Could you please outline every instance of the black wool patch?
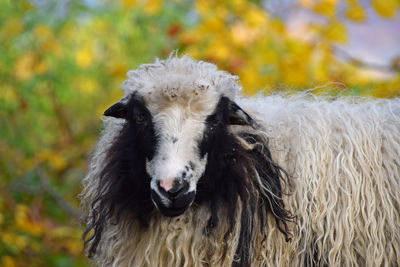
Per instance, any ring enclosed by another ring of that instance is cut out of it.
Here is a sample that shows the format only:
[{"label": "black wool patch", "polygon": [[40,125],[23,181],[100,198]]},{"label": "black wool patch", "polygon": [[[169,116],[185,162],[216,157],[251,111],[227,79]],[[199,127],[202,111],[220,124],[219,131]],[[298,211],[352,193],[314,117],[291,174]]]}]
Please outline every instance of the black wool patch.
[{"label": "black wool patch", "polygon": [[[118,136],[109,150],[106,157],[107,160],[100,175],[100,184],[94,200],[92,204],[92,210],[91,217],[86,220],[91,222],[84,233],[85,245],[91,244],[88,250],[89,257],[93,257],[96,253],[98,245],[101,239],[102,231],[107,221],[111,221],[117,224],[123,215],[129,217],[132,215],[144,226],[147,224],[149,215],[154,209],[150,196],[151,195],[150,184],[151,179],[148,175],[145,169],[146,159],[150,160],[153,158],[157,141],[155,137],[154,128],[151,115],[141,99],[133,95],[125,106],[126,122]],[[93,235],[89,236],[90,231],[94,231]]]},{"label": "black wool patch", "polygon": [[[233,266],[249,266],[254,247],[252,240],[255,231],[254,226],[253,216],[259,216],[261,222],[260,229],[263,234],[267,221],[265,217],[265,213],[272,213],[281,232],[288,238],[289,233],[286,222],[290,221],[294,218],[286,208],[281,198],[282,194],[281,182],[286,180],[286,173],[273,161],[267,143],[256,136],[241,136],[248,142],[258,142],[263,144],[263,150],[256,147],[250,151],[245,150],[234,136],[228,132],[227,127],[234,122],[231,107],[238,107],[231,104],[228,98],[222,96],[213,114],[207,117],[207,127],[199,146],[202,157],[207,154],[207,164],[205,172],[198,182],[195,203],[209,206],[211,215],[205,233],[209,232],[218,225],[219,221],[228,221],[229,225],[225,240],[232,231],[235,223],[238,201],[242,202],[240,238],[236,254],[238,259]],[[260,189],[254,182],[251,171],[255,169],[260,176],[264,187],[271,189],[266,195],[258,194],[257,199],[255,192]],[[218,209],[226,209],[228,218],[218,218]],[[249,117],[249,122],[254,121]]]}]

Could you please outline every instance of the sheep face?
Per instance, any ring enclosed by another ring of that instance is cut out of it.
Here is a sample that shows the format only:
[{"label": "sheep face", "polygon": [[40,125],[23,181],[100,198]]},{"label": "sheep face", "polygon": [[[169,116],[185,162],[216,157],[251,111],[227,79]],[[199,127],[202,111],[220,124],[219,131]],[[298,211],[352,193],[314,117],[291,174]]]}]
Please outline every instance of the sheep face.
[{"label": "sheep face", "polygon": [[207,169],[208,154],[220,149],[220,143],[231,139],[227,131],[228,126],[234,124],[248,124],[253,125],[254,121],[239,107],[227,97],[211,98],[201,102],[193,101],[189,104],[184,101],[171,101],[156,105],[144,97],[137,94],[132,94],[106,110],[105,115],[125,119],[135,132],[135,128],[142,127],[141,138],[147,137],[148,142],[144,140],[138,143],[148,143],[146,148],[139,146],[132,148],[143,151],[146,172],[150,181],[150,191],[151,199],[157,209],[166,216],[177,216],[181,214],[192,204],[196,197],[197,184]]},{"label": "sheep face", "polygon": [[164,107],[150,107],[157,141],[154,157],[146,161],[146,170],[151,178],[151,198],[156,207],[166,216],[176,216],[182,214],[190,205],[194,201],[197,183],[203,174],[207,163],[207,155],[200,155],[199,146],[206,126],[204,122],[207,116],[213,109],[213,103],[204,107],[204,109],[193,112],[179,103],[172,103]]}]

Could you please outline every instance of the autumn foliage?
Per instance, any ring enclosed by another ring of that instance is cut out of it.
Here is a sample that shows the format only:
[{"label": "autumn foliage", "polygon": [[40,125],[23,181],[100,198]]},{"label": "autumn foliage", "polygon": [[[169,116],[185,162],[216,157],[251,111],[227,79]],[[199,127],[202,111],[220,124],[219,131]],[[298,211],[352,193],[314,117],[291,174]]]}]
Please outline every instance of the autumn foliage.
[{"label": "autumn foliage", "polygon": [[[175,49],[180,54],[189,53],[195,58],[216,62],[219,67],[240,76],[245,94],[268,93],[279,90],[292,91],[307,89],[317,93],[361,95],[376,97],[394,97],[400,95],[400,57],[395,58],[385,66],[372,66],[362,60],[340,52],[337,46],[347,44],[349,32],[342,20],[363,23],[369,18],[361,0],[309,0],[293,1],[293,7],[306,10],[319,18],[318,22],[306,26],[303,35],[293,33],[284,18],[266,11],[265,1],[228,0],[220,1],[201,0],[195,1],[130,0],[110,1],[27,1],[2,0],[0,4],[0,235],[0,266],[85,266],[89,264],[83,254],[77,195],[80,190],[80,183],[86,172],[87,157],[100,130],[100,117],[106,108],[121,97],[120,85],[129,69],[136,68],[139,64],[153,61],[155,57],[165,58]],[[388,20],[397,16],[400,4],[398,0],[371,0],[371,5],[375,13]]]}]

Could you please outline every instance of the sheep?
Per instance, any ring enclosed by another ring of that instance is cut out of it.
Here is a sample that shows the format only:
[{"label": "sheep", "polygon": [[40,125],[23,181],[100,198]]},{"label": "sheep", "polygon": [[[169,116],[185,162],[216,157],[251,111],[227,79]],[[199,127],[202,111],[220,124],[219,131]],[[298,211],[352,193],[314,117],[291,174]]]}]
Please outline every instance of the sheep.
[{"label": "sheep", "polygon": [[335,99],[317,96],[310,93],[259,95],[252,97],[239,96],[240,88],[238,77],[217,69],[214,64],[195,60],[188,56],[170,58],[143,65],[127,74],[128,78],[122,85],[126,96],[104,112],[104,129],[91,158],[88,174],[83,181],[83,190],[80,196],[86,225],[84,236],[88,256],[94,259],[98,266],[400,266],[400,99],[373,99],[354,97],[339,97]]}]

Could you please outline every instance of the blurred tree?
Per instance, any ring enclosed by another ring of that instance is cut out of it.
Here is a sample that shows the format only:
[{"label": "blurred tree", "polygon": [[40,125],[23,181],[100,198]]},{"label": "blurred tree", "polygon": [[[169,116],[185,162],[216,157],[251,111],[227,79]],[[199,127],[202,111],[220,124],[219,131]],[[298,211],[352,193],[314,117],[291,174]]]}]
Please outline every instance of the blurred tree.
[{"label": "blurred tree", "polygon": [[[153,61],[154,57],[166,57],[174,50],[217,63],[220,67],[240,76],[245,93],[253,94],[263,90],[267,92],[280,89],[314,88],[315,93],[343,93],[344,87],[351,94],[391,97],[400,95],[400,61],[398,56],[387,66],[377,66],[363,62],[338,48],[337,44],[347,43],[348,37],[347,29],[339,14],[346,16],[348,20],[363,23],[368,19],[365,7],[357,0],[294,1],[294,7],[306,9],[323,19],[309,26],[305,32],[313,38],[293,36],[285,20],[267,12],[264,8],[266,1],[225,0],[221,1],[201,0],[194,1],[184,0],[165,1],[159,0],[136,1],[132,0],[73,0],[53,1],[1,0],[0,5],[0,261],[0,266],[84,266],[88,264],[82,252],[82,248],[77,195],[80,190],[80,182],[86,171],[86,158],[99,132],[99,117],[108,106],[121,97],[120,85],[128,69],[136,68],[139,64]],[[373,1],[372,5],[376,13],[389,20],[396,16],[399,5],[397,0]],[[379,69],[389,74],[386,79],[377,80],[363,72],[365,68]],[[345,6],[343,13],[338,5]]]},{"label": "blurred tree", "polygon": [[[327,91],[333,92],[338,91],[343,92],[346,88],[348,93],[385,97],[395,96],[400,94],[399,68],[395,66],[396,58],[387,66],[378,66],[355,60],[339,48],[339,44],[346,44],[348,40],[348,32],[342,18],[362,24],[367,18],[365,9],[358,0],[341,1],[337,0],[328,0],[314,1],[310,0],[290,1],[292,7],[314,13],[318,20],[308,26],[295,36],[283,18],[269,14],[265,9],[260,7],[261,3],[254,1],[237,0],[233,1],[220,1],[198,0],[195,7],[198,12],[198,23],[181,34],[180,41],[183,46],[183,51],[187,52],[195,57],[216,62],[220,66],[240,76],[246,93],[253,94],[261,90],[267,91],[286,89],[292,90],[319,87],[314,92]],[[386,18],[391,18],[395,15],[400,6],[398,1],[373,1],[372,5],[378,14]],[[390,78],[382,81],[364,72],[365,68],[385,72]]]}]

